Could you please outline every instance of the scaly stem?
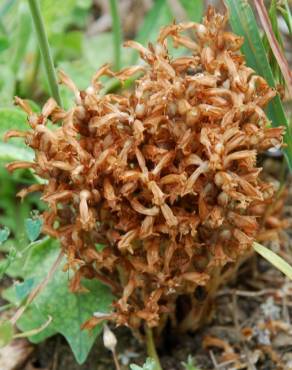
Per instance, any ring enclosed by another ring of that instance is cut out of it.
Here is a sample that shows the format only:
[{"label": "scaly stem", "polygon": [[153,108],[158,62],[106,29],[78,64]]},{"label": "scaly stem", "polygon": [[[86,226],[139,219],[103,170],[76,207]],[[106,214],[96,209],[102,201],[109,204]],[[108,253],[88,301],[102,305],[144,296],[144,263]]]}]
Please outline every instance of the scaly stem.
[{"label": "scaly stem", "polygon": [[146,336],[147,352],[149,356],[150,357],[156,362],[155,370],[162,370],[162,369],[158,355],[156,349],[153,337],[153,333],[151,328],[147,325],[145,327],[146,332]]},{"label": "scaly stem", "polygon": [[110,4],[112,20],[113,37],[114,47],[114,67],[116,71],[120,70],[121,64],[121,52],[122,34],[120,20],[118,11],[118,7],[117,0],[110,0]]},{"label": "scaly stem", "polygon": [[61,100],[54,66],[52,57],[49,46],[48,39],[45,28],[43,19],[41,14],[39,2],[38,0],[28,0],[29,5],[38,39],[39,45],[46,72],[51,94],[58,104],[61,105]]}]

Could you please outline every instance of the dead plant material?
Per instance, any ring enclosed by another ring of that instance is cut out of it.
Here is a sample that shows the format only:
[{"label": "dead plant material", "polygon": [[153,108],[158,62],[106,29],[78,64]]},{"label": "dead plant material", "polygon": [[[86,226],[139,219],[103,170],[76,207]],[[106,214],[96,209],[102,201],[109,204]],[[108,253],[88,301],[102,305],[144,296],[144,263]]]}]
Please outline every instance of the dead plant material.
[{"label": "dead plant material", "polygon": [[[282,145],[283,127],[271,128],[263,107],[277,94],[266,82],[245,64],[244,56],[239,52],[243,39],[224,30],[228,18],[209,9],[202,25],[190,22],[170,25],[161,30],[156,44],[145,47],[133,41],[127,42],[126,46],[136,49],[145,63],[142,68],[135,66],[123,70],[116,75],[122,81],[143,68],[144,74],[137,82],[133,91],[119,94],[100,95],[99,76],[112,74],[107,65],[101,68],[93,78],[91,86],[85,91],[79,91],[69,77],[61,73],[61,82],[69,87],[75,94],[75,106],[67,112],[63,110],[50,98],[40,115],[33,113],[28,104],[18,98],[16,102],[28,113],[28,122],[31,128],[25,135],[26,144],[35,150],[34,163],[20,162],[8,164],[8,170],[32,167],[38,176],[48,181],[43,187],[32,187],[19,194],[24,196],[31,191],[40,190],[50,209],[43,214],[45,233],[59,239],[68,260],[67,267],[77,272],[71,285],[75,291],[81,290],[82,276],[91,279],[103,277],[103,281],[115,289],[117,296],[111,318],[118,324],[138,329],[145,320],[149,326],[155,327],[170,317],[175,326],[178,319],[173,313],[180,297],[188,296],[192,307],[191,312],[183,321],[183,328],[198,327],[210,310],[209,301],[225,278],[250,251],[266,208],[272,201],[274,190],[272,185],[260,179],[261,169],[256,167],[256,154],[273,147]],[[187,56],[173,58],[168,51],[169,38],[177,48],[185,48]],[[6,137],[23,137],[23,133],[13,130]],[[52,128],[46,124],[49,117],[53,123],[62,122]],[[98,320],[94,317],[85,327],[92,327]],[[185,32],[193,31],[196,35],[195,42]],[[101,251],[96,248],[96,243],[105,245]]]}]

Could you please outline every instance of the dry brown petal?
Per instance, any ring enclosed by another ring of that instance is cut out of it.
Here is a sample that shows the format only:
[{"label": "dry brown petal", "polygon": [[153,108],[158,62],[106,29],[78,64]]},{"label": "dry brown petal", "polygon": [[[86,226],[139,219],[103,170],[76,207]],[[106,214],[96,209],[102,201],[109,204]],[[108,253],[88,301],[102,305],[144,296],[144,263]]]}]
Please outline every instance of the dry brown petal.
[{"label": "dry brown petal", "polygon": [[210,276],[206,273],[190,272],[188,272],[181,275],[182,279],[184,279],[188,281],[190,281],[198,285],[206,285],[206,284],[210,278]]}]

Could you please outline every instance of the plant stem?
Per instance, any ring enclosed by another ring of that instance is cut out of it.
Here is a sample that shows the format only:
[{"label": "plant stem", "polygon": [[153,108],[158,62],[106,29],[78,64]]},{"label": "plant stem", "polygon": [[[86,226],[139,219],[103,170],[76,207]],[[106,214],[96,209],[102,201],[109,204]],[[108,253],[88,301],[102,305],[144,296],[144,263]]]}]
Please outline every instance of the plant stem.
[{"label": "plant stem", "polygon": [[32,17],[37,35],[40,49],[44,64],[51,93],[53,97],[60,106],[61,104],[61,100],[54,66],[52,57],[49,46],[48,39],[40,9],[39,0],[28,0]]},{"label": "plant stem", "polygon": [[146,336],[147,352],[149,356],[150,357],[156,362],[155,370],[162,370],[162,369],[158,355],[156,349],[153,337],[153,333],[151,328],[147,325],[145,327],[146,332]]},{"label": "plant stem", "polygon": [[121,369],[117,356],[115,351],[112,351],[112,353],[116,369],[117,370],[121,370]]},{"label": "plant stem", "polygon": [[112,20],[113,37],[114,49],[114,69],[116,70],[120,70],[121,66],[121,52],[122,34],[120,20],[118,10],[118,5],[117,0],[110,0],[110,4]]}]

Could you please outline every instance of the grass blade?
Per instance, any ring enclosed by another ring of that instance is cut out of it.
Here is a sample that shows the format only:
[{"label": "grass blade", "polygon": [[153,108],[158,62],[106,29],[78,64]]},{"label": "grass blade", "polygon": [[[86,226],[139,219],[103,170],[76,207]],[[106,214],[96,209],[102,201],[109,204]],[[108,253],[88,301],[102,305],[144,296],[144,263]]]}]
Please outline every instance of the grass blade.
[{"label": "grass blade", "polygon": [[[257,24],[252,9],[246,0],[225,0],[230,12],[230,20],[231,26],[234,32],[244,37],[245,41],[242,48],[242,51],[246,58],[248,65],[252,68],[260,75],[264,77],[271,87],[275,87],[275,83],[272,71],[268,61]],[[286,146],[284,152],[290,169],[292,172],[292,149],[291,130],[283,108],[282,103],[278,95],[268,104],[267,113],[269,118],[274,126],[284,125],[286,128],[284,139]]]},{"label": "grass blade", "polygon": [[287,263],[284,259],[269,249],[262,245],[256,242],[254,242],[253,246],[254,250],[269,262],[291,280],[292,280],[292,266]]},{"label": "grass blade", "polygon": [[290,35],[292,34],[292,16],[289,5],[287,0],[284,0],[284,7],[280,5],[278,5],[278,9],[281,13],[284,20],[285,21],[289,31]]},{"label": "grass blade", "polygon": [[254,0],[255,5],[262,25],[270,44],[270,46],[280,68],[286,83],[290,96],[292,98],[292,77],[287,60],[283,53],[279,44],[276,38],[265,6],[263,0]]},{"label": "grass blade", "polygon": [[49,84],[52,96],[53,96],[57,103],[61,106],[61,100],[54,66],[53,59],[51,54],[46,31],[44,24],[43,18],[40,9],[40,5],[38,0],[28,0],[30,8],[31,13],[33,20],[37,35],[40,49],[44,64]]},{"label": "grass blade", "polygon": [[121,52],[122,34],[120,20],[117,0],[110,0],[110,4],[112,20],[113,37],[114,47],[114,67],[116,71],[119,71],[121,67]]},{"label": "grass blade", "polygon": [[[270,65],[273,72],[274,78],[276,83],[281,85],[285,85],[285,81],[279,66],[271,48],[269,41],[266,35],[263,38],[263,44],[265,48]],[[277,0],[272,0],[270,6],[268,14],[269,14],[269,17],[273,31],[274,34],[278,42],[281,47],[281,51],[285,50],[284,49],[283,42],[280,30],[279,31],[278,19],[277,4]]]}]

